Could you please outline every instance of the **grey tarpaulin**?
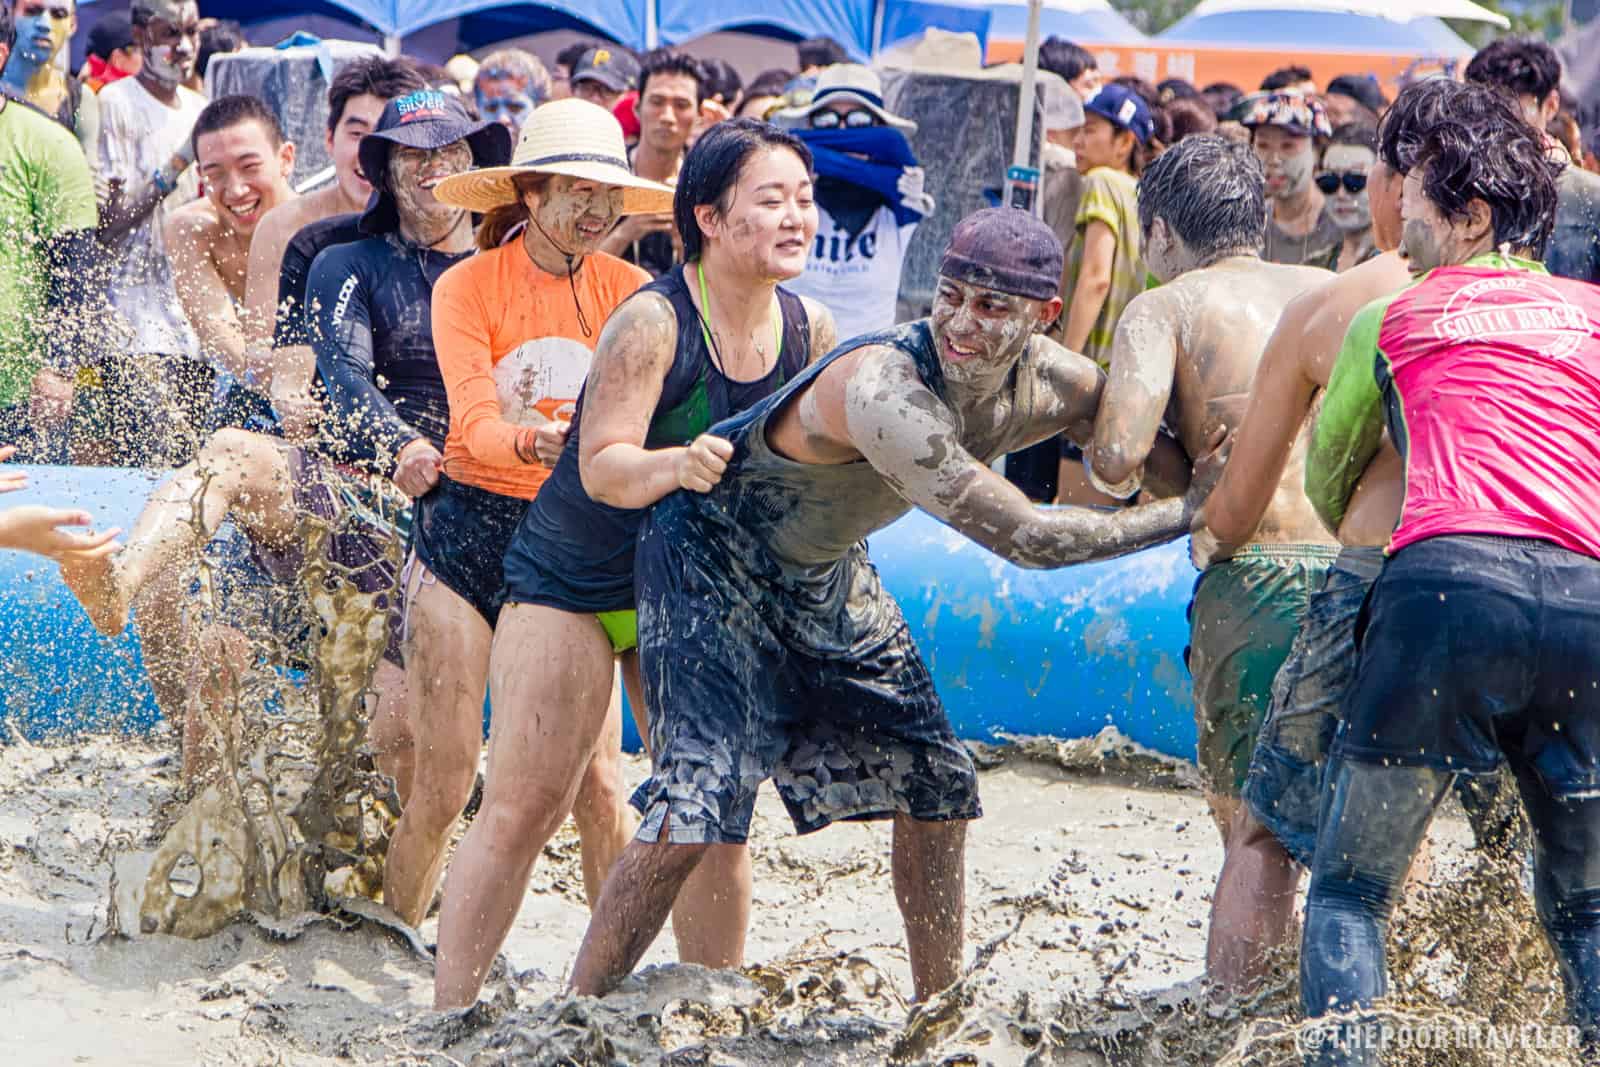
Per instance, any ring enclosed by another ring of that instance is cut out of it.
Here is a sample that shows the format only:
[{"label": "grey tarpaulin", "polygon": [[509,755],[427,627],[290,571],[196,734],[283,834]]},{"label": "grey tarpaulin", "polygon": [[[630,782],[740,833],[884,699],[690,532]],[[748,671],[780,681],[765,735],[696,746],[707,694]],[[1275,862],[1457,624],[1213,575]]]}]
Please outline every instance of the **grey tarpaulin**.
[{"label": "grey tarpaulin", "polygon": [[362,56],[383,55],[381,48],[371,44],[342,41],[324,41],[318,45],[285,49],[251,48],[237,53],[215,56],[207,69],[207,91],[211,99],[234,94],[258,95],[275,111],[288,137],[297,145],[296,180],[301,181],[332,164],[325,145],[327,117],[327,93],[331,78],[346,64]]},{"label": "grey tarpaulin", "polygon": [[[910,246],[901,277],[899,308],[900,322],[928,313],[940,256],[956,223],[969,213],[991,205],[984,190],[998,194],[1012,156],[1017,118],[1018,83],[1014,80],[888,69],[882,74],[887,109],[918,122],[918,131],[910,140],[926,172],[926,188],[936,201],[936,212],[920,224]],[[1037,160],[1041,109],[1036,107],[1033,152]]]}]

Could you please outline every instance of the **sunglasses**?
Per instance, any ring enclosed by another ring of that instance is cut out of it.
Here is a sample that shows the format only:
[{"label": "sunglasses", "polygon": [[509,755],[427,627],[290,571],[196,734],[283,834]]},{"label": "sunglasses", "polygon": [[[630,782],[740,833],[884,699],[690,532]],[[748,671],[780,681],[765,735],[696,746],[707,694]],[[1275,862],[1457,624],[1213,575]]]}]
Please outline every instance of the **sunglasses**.
[{"label": "sunglasses", "polygon": [[1325,173],[1317,175],[1315,179],[1316,185],[1324,194],[1331,195],[1336,193],[1341,183],[1350,194],[1358,194],[1366,188],[1368,181],[1368,175],[1358,172],[1344,172],[1342,173]]},{"label": "sunglasses", "polygon": [[810,116],[810,127],[818,130],[836,129],[842,127],[855,129],[878,125],[877,115],[865,108],[857,108],[843,113],[831,110],[823,110],[815,112]]}]

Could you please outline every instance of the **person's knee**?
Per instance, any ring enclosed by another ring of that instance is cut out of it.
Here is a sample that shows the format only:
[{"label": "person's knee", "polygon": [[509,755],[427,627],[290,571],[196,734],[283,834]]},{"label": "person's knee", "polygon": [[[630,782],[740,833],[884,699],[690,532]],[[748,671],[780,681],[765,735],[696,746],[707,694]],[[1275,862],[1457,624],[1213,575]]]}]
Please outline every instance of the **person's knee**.
[{"label": "person's knee", "polygon": [[561,783],[520,783],[513,789],[495,790],[491,783],[474,823],[483,828],[497,848],[514,847],[513,843],[524,842],[533,854],[558,830],[568,814],[572,801],[572,793]]},{"label": "person's knee", "polygon": [[592,826],[609,826],[620,817],[624,801],[624,794],[619,760],[607,760],[597,757],[586,770],[574,802],[573,815],[585,828]]}]

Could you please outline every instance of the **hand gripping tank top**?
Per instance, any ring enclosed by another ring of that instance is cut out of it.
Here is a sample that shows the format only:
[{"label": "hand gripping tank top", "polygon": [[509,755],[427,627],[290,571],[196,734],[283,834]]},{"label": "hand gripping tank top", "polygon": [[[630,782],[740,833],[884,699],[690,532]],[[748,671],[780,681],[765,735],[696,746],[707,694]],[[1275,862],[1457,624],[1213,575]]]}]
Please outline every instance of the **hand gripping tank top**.
[{"label": "hand gripping tank top", "polygon": [[[592,500],[583,489],[579,472],[579,431],[585,399],[580,395],[571,433],[556,466],[525,514],[504,560],[508,602],[542,604],[574,612],[605,612],[633,609],[634,546],[645,509],[620,509]],[[810,360],[810,329],[801,299],[781,288],[777,290],[782,320],[780,356],[769,374],[756,382],[734,382],[723,376],[707,347],[699,313],[692,303],[683,266],[639,290],[657,293],[670,302],[677,322],[677,349],[646,437],[645,448],[654,449],[685,445],[711,427],[794,380]]]}]

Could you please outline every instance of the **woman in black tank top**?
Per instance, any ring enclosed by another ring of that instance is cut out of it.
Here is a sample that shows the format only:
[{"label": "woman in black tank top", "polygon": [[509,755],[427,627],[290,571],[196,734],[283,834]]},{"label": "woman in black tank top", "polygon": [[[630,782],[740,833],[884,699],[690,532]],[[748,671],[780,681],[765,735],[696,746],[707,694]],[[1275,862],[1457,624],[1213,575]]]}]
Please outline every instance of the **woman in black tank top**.
[{"label": "woman in black tank top", "polygon": [[[631,639],[632,516],[676,490],[708,492],[719,480],[732,446],[704,432],[710,423],[776,391],[784,365],[825,353],[834,343],[832,319],[825,308],[779,293],[777,285],[802,273],[816,226],[808,152],[794,137],[765,124],[738,119],[711,127],[685,159],[675,201],[675,222],[685,249],[685,267],[625,301],[602,331],[574,428],[559,462],[518,530],[506,559],[505,602],[496,628],[490,670],[494,715],[483,804],[453,860],[440,915],[435,1008],[470,1006],[517,913],[540,850],[565,820],[596,746],[620,741],[603,735],[618,653],[637,718],[643,718]],[[676,925],[682,958],[720,968],[740,964],[749,898],[749,859],[742,846],[715,848],[684,892],[685,907]]]}]

